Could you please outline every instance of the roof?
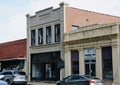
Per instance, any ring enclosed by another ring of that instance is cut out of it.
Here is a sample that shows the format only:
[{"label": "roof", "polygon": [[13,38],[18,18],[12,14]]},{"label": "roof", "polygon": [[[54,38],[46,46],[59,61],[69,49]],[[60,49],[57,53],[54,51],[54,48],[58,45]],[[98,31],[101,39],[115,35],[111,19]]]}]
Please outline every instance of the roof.
[{"label": "roof", "polygon": [[19,59],[24,58],[26,58],[26,39],[20,39],[22,40],[18,40],[4,43],[0,43],[0,60],[7,60],[17,59],[21,58]]}]

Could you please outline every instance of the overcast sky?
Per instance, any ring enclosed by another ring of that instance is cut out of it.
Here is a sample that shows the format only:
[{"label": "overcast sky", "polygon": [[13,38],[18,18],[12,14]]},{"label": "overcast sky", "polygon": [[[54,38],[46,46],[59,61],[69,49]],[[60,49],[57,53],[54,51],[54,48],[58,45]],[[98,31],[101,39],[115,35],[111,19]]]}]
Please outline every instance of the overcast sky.
[{"label": "overcast sky", "polygon": [[26,14],[28,14],[29,13],[34,15],[35,12],[40,10],[43,9],[53,6],[55,8],[59,7],[59,3],[64,1],[65,2],[69,3],[70,6],[77,8],[86,10],[93,11],[106,14],[117,16],[120,16],[120,0],[0,0],[0,43],[11,41],[17,40],[21,39],[26,38]]}]

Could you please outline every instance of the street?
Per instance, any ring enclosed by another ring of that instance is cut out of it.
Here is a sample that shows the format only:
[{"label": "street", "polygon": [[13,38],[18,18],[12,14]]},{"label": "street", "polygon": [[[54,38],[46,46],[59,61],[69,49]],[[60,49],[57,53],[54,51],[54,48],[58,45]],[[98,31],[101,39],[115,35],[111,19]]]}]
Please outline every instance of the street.
[{"label": "street", "polygon": [[[28,85],[56,85],[55,82],[28,82]],[[108,80],[105,80],[104,83],[104,85],[112,85],[112,81]]]}]

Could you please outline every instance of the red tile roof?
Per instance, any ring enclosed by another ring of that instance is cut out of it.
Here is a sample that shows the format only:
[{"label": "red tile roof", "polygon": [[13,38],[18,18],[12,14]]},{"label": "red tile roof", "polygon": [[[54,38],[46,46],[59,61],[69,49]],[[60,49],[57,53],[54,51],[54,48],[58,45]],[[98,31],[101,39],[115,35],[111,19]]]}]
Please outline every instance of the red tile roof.
[{"label": "red tile roof", "polygon": [[20,39],[22,40],[18,40],[4,43],[0,43],[0,60],[11,59],[24,58],[26,58],[26,39]]}]

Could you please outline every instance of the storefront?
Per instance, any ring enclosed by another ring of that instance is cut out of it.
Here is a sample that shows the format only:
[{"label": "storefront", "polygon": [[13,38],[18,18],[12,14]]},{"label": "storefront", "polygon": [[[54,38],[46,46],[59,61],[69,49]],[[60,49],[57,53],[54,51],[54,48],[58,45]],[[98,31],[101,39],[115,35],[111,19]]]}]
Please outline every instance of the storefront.
[{"label": "storefront", "polygon": [[2,43],[0,45],[0,70],[3,71],[1,70],[6,70],[10,69],[11,71],[11,69],[18,70],[22,70],[26,72],[26,62],[27,58],[26,53],[26,39],[22,39],[14,41],[13,41]]},{"label": "storefront", "polygon": [[14,59],[10,60],[0,60],[1,64],[1,70],[4,70],[7,69],[5,70],[9,69],[20,70],[24,69],[25,63],[25,59]]},{"label": "storefront", "polygon": [[[78,73],[84,75],[94,76],[104,80],[105,79],[109,80],[113,80],[114,85],[116,83],[118,84],[120,80],[120,72],[117,71],[120,69],[120,64],[119,59],[120,61],[119,54],[119,49],[120,49],[119,45],[120,43],[119,39],[120,34],[119,29],[120,31],[120,27],[119,23],[113,23],[111,24],[102,24],[94,25],[86,27],[80,28],[79,29],[69,33],[65,34],[64,40],[65,50],[65,75],[67,76],[71,74],[75,74]],[[73,66],[73,61],[77,61],[76,62]],[[73,72],[76,68],[77,70],[77,72]]]},{"label": "storefront", "polygon": [[31,74],[32,72],[31,76],[31,80],[39,81],[42,80],[59,80],[60,76],[60,68],[58,67],[58,63],[60,60],[60,51],[55,51],[57,52],[51,52],[43,53],[31,54]]}]

